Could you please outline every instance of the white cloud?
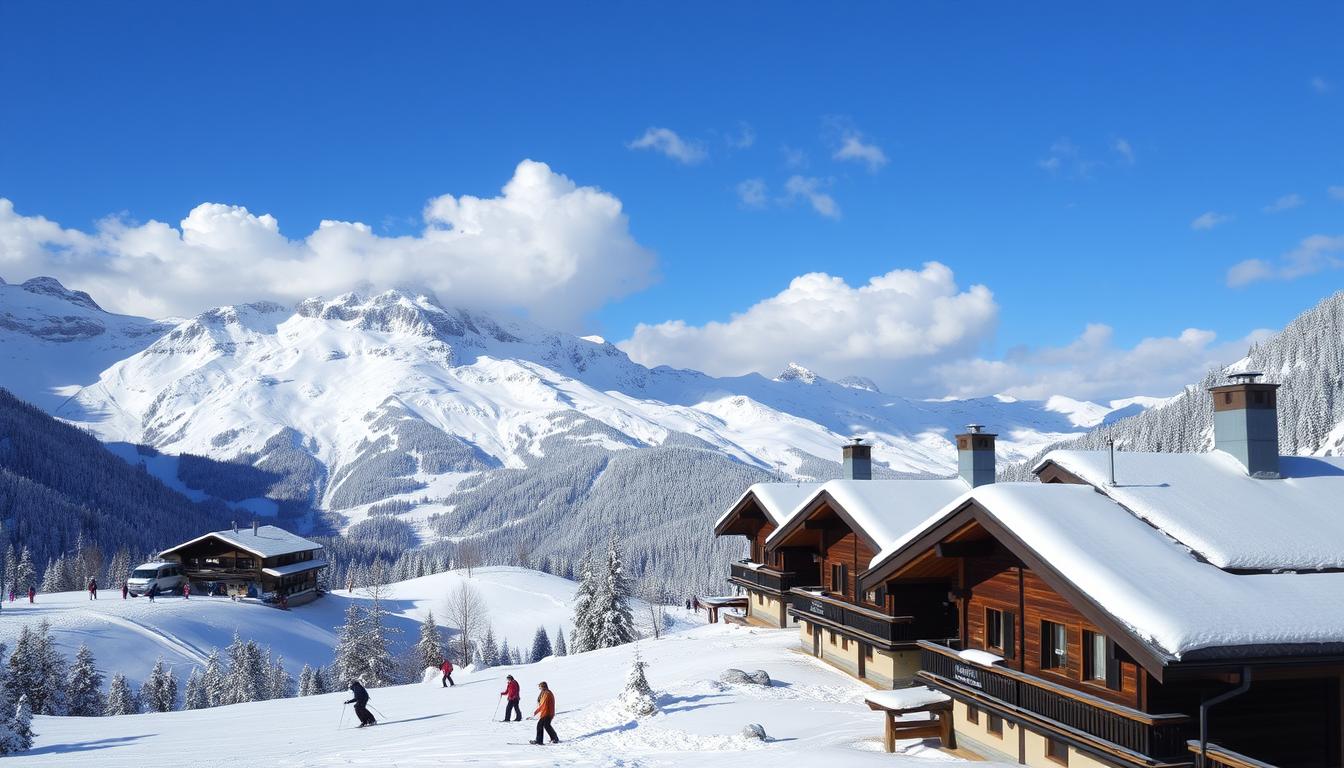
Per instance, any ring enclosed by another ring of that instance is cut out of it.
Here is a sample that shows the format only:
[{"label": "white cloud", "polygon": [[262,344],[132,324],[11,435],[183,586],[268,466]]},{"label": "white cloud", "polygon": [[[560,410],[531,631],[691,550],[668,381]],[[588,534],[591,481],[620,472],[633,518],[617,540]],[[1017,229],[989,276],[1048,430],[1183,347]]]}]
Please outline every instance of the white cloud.
[{"label": "white cloud", "polygon": [[756,138],[756,134],[751,125],[745,122],[740,122],[737,133],[727,135],[725,139],[729,147],[735,149],[747,149],[754,145]]},{"label": "white cloud", "polygon": [[1331,198],[1340,201],[1344,201],[1344,185],[1328,186],[1327,192]]},{"label": "white cloud", "polygon": [[765,182],[759,178],[751,178],[738,183],[736,190],[740,201],[746,207],[759,209],[765,207],[767,203],[767,190]]},{"label": "white cloud", "polygon": [[1118,154],[1125,165],[1133,165],[1136,159],[1134,151],[1129,141],[1121,136],[1112,141],[1112,150]]},{"label": "white cloud", "polygon": [[961,290],[950,268],[931,261],[918,270],[894,270],[853,288],[840,277],[813,272],[794,278],[785,290],[726,320],[694,326],[679,320],[637,326],[631,338],[618,344],[634,359],[648,365],[664,364],[698,369],[717,375],[737,375],[753,371],[772,376],[795,360],[831,378],[860,373],[883,382],[885,386],[909,387],[914,372],[924,372],[929,364],[961,357],[977,347],[994,329],[998,310],[991,291],[980,284]]},{"label": "white cloud", "polygon": [[1313,89],[1314,90],[1319,93],[1327,93],[1334,89],[1331,82],[1320,76],[1316,76],[1311,79],[1310,84]]},{"label": "white cloud", "polygon": [[1190,225],[1193,230],[1200,231],[1207,231],[1232,220],[1233,216],[1210,211],[1208,211],[1193,219]]},{"label": "white cloud", "polygon": [[1291,280],[1328,270],[1344,268],[1344,236],[1330,236],[1317,234],[1304,238],[1295,249],[1284,254],[1276,260],[1250,259],[1240,262],[1229,268],[1226,278],[1227,284],[1232,287],[1240,287],[1253,282],[1272,279]]},{"label": "white cloud", "polygon": [[1077,145],[1066,137],[1061,137],[1052,143],[1046,156],[1037,161],[1037,165],[1053,175],[1076,179],[1082,179],[1089,178],[1093,169],[1099,164],[1095,161],[1086,159]]},{"label": "white cloud", "polygon": [[1296,193],[1291,193],[1278,198],[1273,202],[1263,208],[1263,211],[1267,213],[1276,213],[1300,207],[1305,201],[1302,196]]},{"label": "white cloud", "polygon": [[807,201],[814,211],[823,216],[830,218],[840,218],[840,209],[835,200],[827,193],[821,191],[823,184],[822,180],[814,177],[806,177],[799,175],[795,175],[788,178],[785,183],[785,202],[791,202],[801,199]]},{"label": "white cloud", "polygon": [[192,210],[176,227],[154,220],[139,225],[119,218],[104,219],[90,232],[64,228],[42,217],[18,215],[10,201],[0,197],[0,274],[17,280],[36,275],[52,275],[91,294],[112,310],[157,316],[194,314],[213,306],[262,299],[290,302],[309,296],[339,294],[363,283],[378,288],[408,285],[429,287],[445,302],[524,309],[539,321],[576,331],[585,315],[611,300],[646,287],[655,278],[655,256],[633,239],[619,199],[594,187],[582,187],[542,163],[527,160],[520,163],[499,195],[488,198],[446,195],[429,200],[423,212],[424,228],[416,236],[380,237],[362,223],[326,221],[302,239],[287,239],[274,216],[253,214],[243,207],[204,202]]},{"label": "white cloud", "polygon": [[785,166],[791,169],[800,169],[808,166],[808,159],[807,154],[804,150],[791,147],[785,145],[780,147]]},{"label": "white cloud", "polygon": [[887,163],[888,159],[882,149],[874,143],[865,142],[858,132],[851,131],[845,133],[842,137],[840,146],[833,155],[833,159],[844,161],[855,161],[865,164],[870,173],[874,173]]},{"label": "white cloud", "polygon": [[1251,344],[1272,334],[1260,329],[1241,339],[1221,343],[1214,332],[1191,327],[1174,336],[1144,338],[1131,348],[1116,346],[1112,328],[1103,324],[1089,324],[1075,341],[1061,347],[1015,348],[999,360],[972,359],[939,366],[933,373],[950,395],[968,397],[999,393],[1025,399],[1043,399],[1058,394],[1101,401],[1137,395],[1164,396],[1175,394],[1188,384],[1199,380],[1210,367],[1227,365],[1245,355]]},{"label": "white cloud", "polygon": [[707,158],[707,152],[701,144],[684,139],[671,129],[659,127],[650,127],[643,135],[627,144],[629,149],[646,149],[661,153],[684,164],[696,164]]}]

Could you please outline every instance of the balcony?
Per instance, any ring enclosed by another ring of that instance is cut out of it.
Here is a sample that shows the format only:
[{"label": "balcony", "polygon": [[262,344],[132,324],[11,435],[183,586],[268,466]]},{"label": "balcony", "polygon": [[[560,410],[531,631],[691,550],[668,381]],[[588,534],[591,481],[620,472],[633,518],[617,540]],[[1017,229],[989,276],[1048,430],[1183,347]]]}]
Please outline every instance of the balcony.
[{"label": "balcony", "polygon": [[1196,768],[1277,768],[1273,765],[1240,754],[1211,743],[1206,744],[1207,763],[1200,767],[1200,743],[1193,740],[1188,743],[1188,748],[1194,757]]},{"label": "balcony", "polygon": [[878,611],[860,607],[826,593],[819,587],[799,587],[791,590],[789,611],[795,616],[867,636],[888,646],[911,644],[920,639],[943,639],[956,633],[955,625],[949,626],[939,618],[918,618],[911,616],[889,616]]},{"label": "balcony", "polygon": [[941,688],[969,692],[1052,725],[1061,726],[1060,732],[1074,731],[1151,759],[1185,763],[1188,759],[1186,739],[1191,728],[1190,718],[1181,714],[1149,714],[1120,705],[1004,667],[983,665],[961,658],[955,650],[929,642],[921,642],[921,677]]},{"label": "balcony", "polygon": [[759,588],[781,594],[786,593],[790,588],[799,583],[799,573],[794,571],[782,571],[744,560],[731,564],[730,580],[749,588]]}]

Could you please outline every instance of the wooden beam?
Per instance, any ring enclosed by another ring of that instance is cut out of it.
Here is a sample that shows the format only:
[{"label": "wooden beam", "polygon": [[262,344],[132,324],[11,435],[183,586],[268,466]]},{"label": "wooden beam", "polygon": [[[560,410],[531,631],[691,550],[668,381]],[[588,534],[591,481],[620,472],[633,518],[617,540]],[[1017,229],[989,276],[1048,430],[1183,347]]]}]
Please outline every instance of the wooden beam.
[{"label": "wooden beam", "polygon": [[827,519],[825,520],[807,520],[803,522],[803,528],[811,530],[828,530],[836,527],[836,523],[834,519]]},{"label": "wooden beam", "polygon": [[981,557],[988,556],[994,553],[996,548],[996,543],[992,538],[974,541],[956,542],[943,542],[935,545],[935,551],[938,557],[950,558],[961,557]]}]

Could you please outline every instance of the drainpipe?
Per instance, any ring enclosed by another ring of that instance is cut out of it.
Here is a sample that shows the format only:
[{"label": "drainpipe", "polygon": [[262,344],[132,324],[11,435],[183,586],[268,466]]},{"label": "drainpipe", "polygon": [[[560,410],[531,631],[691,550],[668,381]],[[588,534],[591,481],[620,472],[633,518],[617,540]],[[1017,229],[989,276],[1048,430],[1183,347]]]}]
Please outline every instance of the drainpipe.
[{"label": "drainpipe", "polygon": [[1208,711],[1218,704],[1245,693],[1250,688],[1252,677],[1251,667],[1242,667],[1240,684],[1235,688],[1218,695],[1201,703],[1200,708],[1200,758],[1199,767],[1204,768],[1207,764],[1207,737]]}]

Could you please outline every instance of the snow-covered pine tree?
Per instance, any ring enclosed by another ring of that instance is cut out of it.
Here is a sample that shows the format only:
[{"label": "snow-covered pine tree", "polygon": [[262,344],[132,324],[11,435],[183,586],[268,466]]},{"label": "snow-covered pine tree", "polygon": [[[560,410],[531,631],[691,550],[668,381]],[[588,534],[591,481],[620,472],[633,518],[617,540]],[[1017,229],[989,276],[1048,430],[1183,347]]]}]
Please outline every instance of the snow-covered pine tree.
[{"label": "snow-covered pine tree", "polygon": [[359,630],[359,643],[365,668],[362,676],[366,687],[382,687],[398,683],[396,666],[389,647],[388,635],[400,632],[395,628],[387,625],[384,619],[386,613],[383,603],[387,596],[388,569],[381,559],[376,559],[368,572],[366,585],[362,591],[371,603],[364,613]]},{"label": "snow-covered pine tree", "polygon": [[445,657],[440,630],[435,621],[432,610],[427,612],[426,618],[421,625],[420,636],[415,649],[415,654],[421,669],[436,668],[441,665]]},{"label": "snow-covered pine tree", "polygon": [[346,610],[344,623],[338,633],[332,668],[337,679],[343,687],[353,680],[362,679],[365,667],[360,644],[360,637],[363,610],[352,601]]},{"label": "snow-covered pine tree", "polygon": [[312,686],[312,694],[315,695],[331,692],[335,689],[330,681],[328,672],[326,667],[320,666],[313,669]]},{"label": "snow-covered pine tree", "polygon": [[18,564],[16,567],[14,583],[17,588],[16,591],[21,594],[26,594],[30,586],[36,586],[37,576],[29,548],[25,545],[22,549]]},{"label": "snow-covered pine tree", "polygon": [[609,543],[605,571],[597,585],[591,617],[594,622],[594,648],[612,647],[630,642],[637,638],[629,602],[631,597],[631,583],[624,571],[620,540],[613,535]]},{"label": "snow-covered pine tree", "polygon": [[513,665],[521,665],[525,663],[521,648],[518,646],[514,646],[512,653]]},{"label": "snow-covered pine tree", "polygon": [[209,699],[205,688],[203,675],[199,667],[193,666],[184,685],[184,710],[204,709],[209,707]]},{"label": "snow-covered pine tree", "polygon": [[36,688],[38,684],[37,678],[41,668],[36,662],[34,652],[34,635],[30,627],[25,624],[20,628],[14,649],[8,659],[8,673],[5,680],[5,700],[6,708],[16,702],[20,696]]},{"label": "snow-covered pine tree", "polygon": [[270,698],[288,698],[295,696],[295,681],[285,668],[283,657],[278,657],[271,667],[269,676]]},{"label": "snow-covered pine tree", "polygon": [[226,672],[218,648],[212,650],[207,659],[201,682],[206,707],[220,706],[226,702],[227,680]]},{"label": "snow-covered pine tree", "polygon": [[555,637],[555,650],[554,655],[562,657],[568,655],[568,651],[562,625],[557,630]]},{"label": "snow-covered pine tree", "polygon": [[102,692],[103,676],[97,669],[93,655],[86,644],[81,644],[76,654],[74,663],[70,668],[66,681],[67,714],[71,716],[84,717],[101,716],[106,705],[105,698]]},{"label": "snow-covered pine tree", "polygon": [[157,660],[152,670],[143,683],[140,690],[139,699],[143,707],[150,712],[168,712],[173,710],[176,704],[177,692],[177,682],[175,677],[165,664],[161,655]]},{"label": "snow-covered pine tree", "polygon": [[19,737],[15,727],[15,719],[16,709],[6,704],[0,712],[0,756],[21,751],[23,747],[22,741]]},{"label": "snow-covered pine tree", "polygon": [[485,635],[478,649],[477,658],[478,665],[485,668],[497,666],[499,662],[499,648],[496,641],[492,627],[487,627]]},{"label": "snow-covered pine tree", "polygon": [[497,660],[497,665],[510,665],[514,663],[513,658],[513,652],[506,638],[500,644]]},{"label": "snow-covered pine tree", "polygon": [[115,673],[110,683],[106,707],[103,713],[108,716],[131,714],[136,714],[140,711],[138,703],[124,675],[120,673]]},{"label": "snow-covered pine tree", "polygon": [[625,710],[635,717],[641,717],[654,714],[659,710],[654,692],[648,682],[644,671],[647,666],[636,647],[635,657],[627,677],[625,687],[617,699]]},{"label": "snow-covered pine tree", "polygon": [[239,680],[246,680],[245,687],[251,697],[243,700],[247,701],[258,701],[267,700],[270,694],[269,677],[269,667],[266,657],[258,643],[254,640],[248,640],[245,645],[245,673]]},{"label": "snow-covered pine tree", "polygon": [[298,680],[298,697],[304,697],[313,695],[312,685],[313,671],[311,665],[305,664],[301,670]]},{"label": "snow-covered pine tree", "polygon": [[100,585],[110,589],[119,589],[122,583],[128,578],[132,565],[129,552],[125,547],[121,547],[114,554],[109,563],[106,573],[100,581]]},{"label": "snow-covered pine tree", "polygon": [[549,637],[544,628],[539,626],[534,636],[530,652],[529,661],[533,663],[540,661],[549,656],[553,655],[553,651]]},{"label": "snow-covered pine tree", "polygon": [[35,735],[31,728],[31,724],[33,712],[28,699],[26,695],[21,695],[16,704],[12,727],[15,737],[14,743],[16,747],[15,751],[24,751],[30,748]]},{"label": "snow-covered pine tree", "polygon": [[570,650],[574,653],[583,653],[596,647],[594,614],[597,584],[590,556],[585,556],[580,562],[578,567],[579,583],[574,600],[572,640]]},{"label": "snow-covered pine tree", "polygon": [[56,647],[51,632],[49,620],[43,619],[31,636],[30,655],[26,663],[32,666],[31,687],[25,692],[35,712],[45,715],[63,715],[66,711],[66,660]]},{"label": "snow-covered pine tree", "polygon": [[264,700],[268,691],[268,687],[260,649],[254,641],[243,641],[236,631],[233,639],[225,652],[228,664],[221,697],[217,704],[232,704]]}]

